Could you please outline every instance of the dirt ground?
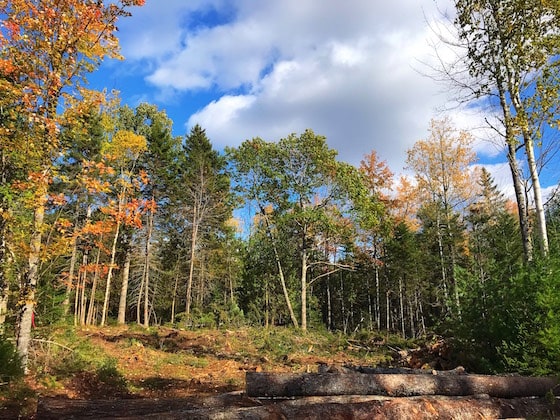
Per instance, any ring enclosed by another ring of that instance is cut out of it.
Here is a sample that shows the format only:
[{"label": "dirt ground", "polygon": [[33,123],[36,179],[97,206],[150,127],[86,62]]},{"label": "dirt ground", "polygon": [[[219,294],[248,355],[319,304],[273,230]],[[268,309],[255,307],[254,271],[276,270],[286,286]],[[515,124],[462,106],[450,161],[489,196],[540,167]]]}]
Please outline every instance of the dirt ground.
[{"label": "dirt ground", "polygon": [[[0,400],[0,418],[56,419],[67,418],[160,418],[164,419],[199,418],[289,418],[295,415],[299,418],[385,418],[389,412],[402,418],[470,418],[468,413],[478,413],[479,418],[495,418],[492,413],[500,413],[497,417],[516,416],[517,407],[547,408],[547,400],[500,401],[493,399],[424,397],[416,399],[390,399],[370,396],[301,401],[265,401],[247,397],[244,393],[246,372],[279,372],[294,373],[317,372],[320,366],[394,366],[418,369],[424,367],[447,369],[454,367],[449,357],[449,350],[443,341],[437,340],[421,348],[407,349],[387,346],[383,340],[375,339],[365,343],[346,339],[330,342],[321,334],[293,334],[282,329],[265,333],[250,329],[193,331],[164,328],[147,331],[138,328],[108,327],[84,329],[78,332],[79,340],[88,342],[88,348],[114,363],[94,371],[85,369],[71,375],[49,374],[49,353],[58,345],[47,339],[38,339],[34,345],[35,370],[44,370],[34,372],[25,379],[25,394],[20,389],[18,398]],[[59,349],[57,353],[62,357],[73,349]],[[450,414],[462,410],[467,415],[458,417]]]},{"label": "dirt ground", "polygon": [[[37,401],[41,399],[103,400],[120,399],[150,399],[188,401],[244,390],[245,384],[246,371],[288,372],[316,372],[319,364],[364,363],[363,351],[352,351],[346,346],[333,348],[323,341],[323,336],[313,334],[287,337],[289,333],[272,331],[269,335],[256,337],[253,329],[219,330],[181,330],[168,328],[146,331],[137,328],[117,327],[80,329],[77,334],[99,353],[116,361],[115,369],[109,369],[105,377],[98,372],[85,370],[73,375],[45,374],[50,370],[48,356],[55,348],[62,357],[68,352],[57,344],[57,339],[36,334],[39,338],[35,341],[31,355],[35,359],[34,370],[25,380],[25,392],[16,400],[0,399],[0,418],[33,418]],[[377,363],[376,355],[365,356],[370,363]],[[23,393],[15,389],[12,394]]]},{"label": "dirt ground", "polygon": [[[256,346],[248,330],[200,331],[185,331],[162,329],[157,334],[147,335],[142,333],[98,330],[87,334],[93,344],[101,349],[108,355],[118,360],[118,370],[123,373],[135,397],[164,398],[177,398],[214,395],[220,393],[243,390],[245,385],[245,372],[250,371],[289,372],[301,372],[315,370],[320,363],[345,363],[358,362],[361,358],[349,356],[345,351],[332,355],[317,354],[313,351],[314,347],[311,337],[308,345],[302,344],[308,351],[297,349],[288,349],[284,354],[260,349]],[[100,397],[105,393],[102,389],[98,389],[90,382],[77,378],[67,385],[65,394],[70,397]],[[111,390],[107,396],[114,395],[115,390]]]}]

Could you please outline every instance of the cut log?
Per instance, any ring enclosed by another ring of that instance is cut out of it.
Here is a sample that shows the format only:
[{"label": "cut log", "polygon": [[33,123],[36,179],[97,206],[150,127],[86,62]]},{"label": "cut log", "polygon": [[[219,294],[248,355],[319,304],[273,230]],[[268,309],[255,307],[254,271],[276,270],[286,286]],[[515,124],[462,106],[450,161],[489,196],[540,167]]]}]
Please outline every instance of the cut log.
[{"label": "cut log", "polygon": [[186,419],[203,419],[207,420],[228,419],[249,419],[253,420],[277,418],[318,419],[383,419],[392,418],[416,420],[438,418],[469,419],[476,418],[498,418],[525,417],[552,418],[560,413],[560,403],[541,398],[502,399],[492,398],[458,397],[442,397],[438,396],[395,398],[375,396],[354,396],[310,397],[293,400],[257,402],[252,400],[253,406],[246,406],[252,401],[241,395],[230,395],[226,398],[201,398],[194,404],[195,400],[186,401],[158,400],[115,400],[83,401],[48,398],[40,400],[36,418],[39,420],[69,418],[113,419],[130,420],[139,418],[165,420]]},{"label": "cut log", "polygon": [[545,377],[467,375],[434,375],[342,373],[344,374],[325,373],[291,374],[284,373],[279,374],[260,372],[246,372],[246,392],[249,397],[289,397],[312,396],[353,395],[383,395],[397,397],[432,395],[455,396],[463,396],[485,394],[493,397],[506,398],[538,396],[542,397],[551,392],[555,395],[560,395],[559,378]]}]

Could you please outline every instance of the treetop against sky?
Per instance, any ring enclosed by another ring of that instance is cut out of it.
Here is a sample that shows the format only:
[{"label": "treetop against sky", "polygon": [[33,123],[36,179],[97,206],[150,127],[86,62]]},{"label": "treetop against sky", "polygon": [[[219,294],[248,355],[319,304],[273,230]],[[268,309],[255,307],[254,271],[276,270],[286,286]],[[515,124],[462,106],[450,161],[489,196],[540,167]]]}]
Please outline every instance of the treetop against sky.
[{"label": "treetop against sky", "polygon": [[[400,173],[405,165],[406,152],[416,141],[427,137],[430,119],[450,115],[458,129],[473,130],[478,162],[484,165],[509,196],[510,176],[501,144],[490,141],[494,135],[490,130],[482,130],[484,116],[477,107],[450,107],[450,95],[445,86],[426,76],[437,63],[436,54],[450,55],[433,32],[454,15],[454,4],[449,0],[424,0],[411,5],[405,0],[398,0],[390,4],[352,0],[343,4],[334,0],[319,4],[313,1],[275,0],[256,5],[250,0],[199,0],[188,3],[180,0],[147,0],[143,7],[133,9],[132,17],[120,20],[118,36],[125,60],[106,60],[98,71],[89,76],[90,87],[120,90],[123,102],[134,107],[142,102],[154,103],[161,109],[165,109],[174,122],[175,135],[184,135],[197,123],[202,126],[217,149],[241,144],[244,140],[256,137],[274,141],[309,128],[326,137],[330,147],[338,150],[340,159],[356,165],[374,149],[393,171]],[[559,178],[558,165],[549,164],[541,174],[545,192],[553,189]]]}]

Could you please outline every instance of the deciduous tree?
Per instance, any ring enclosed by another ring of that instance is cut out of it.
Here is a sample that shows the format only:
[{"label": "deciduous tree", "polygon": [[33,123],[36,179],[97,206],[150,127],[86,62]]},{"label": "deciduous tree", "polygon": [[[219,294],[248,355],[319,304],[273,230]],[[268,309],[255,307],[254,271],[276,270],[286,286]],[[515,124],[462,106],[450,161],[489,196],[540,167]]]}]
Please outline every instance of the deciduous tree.
[{"label": "deciduous tree", "polygon": [[458,238],[453,238],[454,213],[467,205],[469,199],[473,198],[473,179],[470,166],[475,162],[475,155],[471,147],[472,137],[464,131],[457,133],[448,119],[438,121],[434,120],[431,123],[429,139],[418,141],[408,152],[407,163],[409,168],[414,171],[419,193],[425,202],[424,207],[427,216],[432,211],[436,230],[440,262],[442,286],[447,295],[448,286],[454,286],[456,309],[460,312],[459,291],[454,278],[457,242]]},{"label": "deciduous tree", "polygon": [[548,123],[557,106],[552,98],[558,98],[557,58],[560,51],[560,9],[557,2],[536,0],[510,0],[498,2],[487,0],[456,0],[455,5],[457,14],[453,22],[458,31],[458,46],[465,52],[458,60],[459,67],[445,66],[445,74],[467,94],[467,100],[485,98],[492,104],[498,104],[499,116],[496,123],[488,123],[502,137],[506,148],[517,201],[521,234],[526,259],[530,261],[533,257],[528,208],[522,177],[517,157],[517,150],[523,147],[532,184],[537,221],[539,243],[544,254],[548,253],[548,243],[545,214],[535,153],[535,147],[540,139],[542,123]]},{"label": "deciduous tree", "polygon": [[147,182],[146,173],[136,172],[136,167],[141,154],[146,151],[146,138],[126,130],[118,130],[105,146],[103,151],[109,162],[115,166],[117,177],[113,184],[115,191],[115,198],[111,200],[104,211],[114,219],[114,234],[111,247],[111,256],[106,281],[105,295],[101,319],[101,326],[105,324],[108,312],[109,298],[111,290],[112,273],[115,267],[117,245],[122,225],[141,227],[141,209],[151,206],[136,197],[136,193],[141,189],[141,184]]},{"label": "deciduous tree", "polygon": [[[366,206],[367,190],[357,170],[349,165],[336,160],[336,151],[329,148],[324,137],[317,135],[311,130],[307,130],[299,136],[293,134],[275,143],[266,143],[259,139],[246,142],[233,154],[238,176],[236,180],[244,191],[248,199],[256,201],[261,216],[265,221],[272,241],[276,242],[275,257],[282,283],[285,287],[284,271],[285,263],[278,252],[278,237],[290,238],[299,261],[298,274],[300,286],[301,322],[300,326],[304,331],[307,327],[308,291],[310,285],[314,280],[309,278],[309,270],[321,267],[328,272],[338,263],[318,257],[319,242],[321,238],[332,237],[330,233],[339,220],[353,211],[359,205]],[[285,300],[289,303],[289,293],[284,286]],[[350,227],[342,222],[339,226]],[[256,152],[243,153],[252,149]],[[298,322],[292,319],[296,326]]]},{"label": "deciduous tree", "polygon": [[64,94],[77,95],[80,81],[106,57],[118,57],[118,41],[115,34],[117,19],[128,14],[128,6],[144,4],[144,0],[123,0],[106,5],[101,2],[86,0],[1,0],[0,13],[3,17],[0,41],[0,60],[3,69],[12,68],[12,85],[22,93],[19,110],[27,126],[28,157],[34,180],[35,201],[33,230],[30,236],[27,273],[25,273],[19,300],[21,306],[18,319],[17,348],[26,366],[31,327],[31,322],[38,277],[38,268],[45,211],[44,207],[53,163],[60,149],[58,134],[58,111]]},{"label": "deciduous tree", "polygon": [[[146,151],[142,154],[137,166],[146,172],[149,181],[142,186],[141,194],[145,203],[149,204],[145,209],[143,231],[132,229],[127,233],[129,246],[124,249],[125,258],[120,297],[118,319],[118,323],[125,323],[125,317],[128,305],[127,301],[130,263],[133,259],[131,253],[135,252],[142,255],[141,262],[137,257],[134,272],[140,269],[140,284],[135,284],[138,293],[136,297],[137,311],[137,322],[147,327],[150,319],[150,290],[154,289],[151,284],[153,273],[156,269],[155,260],[156,253],[153,248],[157,221],[162,219],[170,205],[170,201],[173,197],[174,184],[177,180],[177,170],[180,151],[180,138],[172,136],[172,122],[164,111],[160,111],[155,105],[143,103],[134,109],[125,106],[118,109],[118,125],[121,129],[128,130],[146,138]],[[138,246],[132,246],[133,242]]]}]

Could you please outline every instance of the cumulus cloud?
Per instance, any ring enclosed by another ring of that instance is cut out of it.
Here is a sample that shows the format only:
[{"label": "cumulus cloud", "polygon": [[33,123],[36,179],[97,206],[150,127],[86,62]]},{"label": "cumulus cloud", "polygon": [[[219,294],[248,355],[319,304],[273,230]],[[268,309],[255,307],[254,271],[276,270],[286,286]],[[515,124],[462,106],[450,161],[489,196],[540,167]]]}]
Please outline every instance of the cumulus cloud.
[{"label": "cumulus cloud", "polygon": [[[338,150],[340,159],[356,164],[373,149],[397,172],[403,168],[407,149],[416,141],[426,137],[430,119],[443,117],[437,112],[448,99],[444,87],[422,74],[426,63],[433,63],[434,55],[429,39],[434,39],[431,27],[452,4],[449,0],[411,2],[407,0],[380,2],[361,0],[338,1],[292,0],[255,1],[251,0],[169,0],[161,1],[151,0],[131,22],[122,45],[128,58],[148,61],[146,80],[169,97],[171,93],[178,97],[203,91],[214,96],[184,120],[187,129],[198,122],[203,126],[217,148],[239,145],[244,140],[259,136],[267,140],[275,140],[310,128],[326,137],[330,146]],[[455,110],[451,116],[460,129],[478,125],[476,117],[464,111]],[[479,153],[497,154],[496,147],[481,141],[476,146]]]}]

